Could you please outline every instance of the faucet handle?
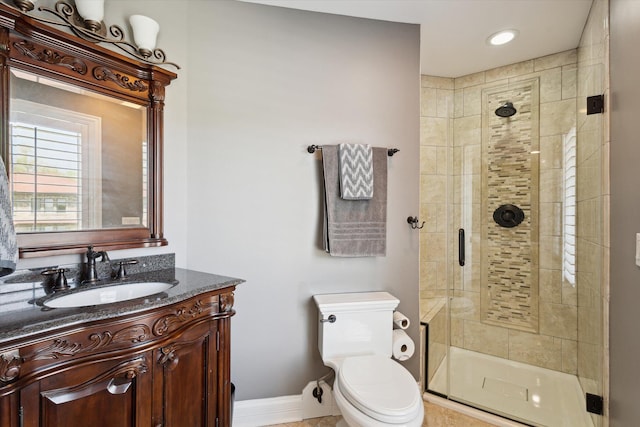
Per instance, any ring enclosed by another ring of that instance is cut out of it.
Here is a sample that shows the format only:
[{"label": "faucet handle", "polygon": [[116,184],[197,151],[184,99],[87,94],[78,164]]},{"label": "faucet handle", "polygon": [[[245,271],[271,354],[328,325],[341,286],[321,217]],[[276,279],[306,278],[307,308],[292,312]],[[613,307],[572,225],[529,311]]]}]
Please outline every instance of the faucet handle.
[{"label": "faucet handle", "polygon": [[57,275],[54,281],[53,292],[58,291],[70,289],[65,274],[69,270],[65,268],[57,268],[53,269],[43,270],[40,275],[46,276],[50,276],[54,274],[58,274]]},{"label": "faucet handle", "polygon": [[138,260],[134,259],[130,260],[122,261],[120,261],[117,263],[119,267],[117,272],[115,278],[119,279],[123,279],[126,278],[127,274],[125,267],[127,265],[134,265],[138,263]]},{"label": "faucet handle", "polygon": [[88,246],[87,249],[86,254],[87,260],[88,262],[92,262],[99,258],[104,262],[109,262],[110,260],[107,251],[94,251],[93,246]]},{"label": "faucet handle", "polygon": [[95,263],[96,258],[100,257],[100,252],[95,251],[93,250],[93,246],[88,246],[87,249],[86,254],[87,262],[90,264]]}]

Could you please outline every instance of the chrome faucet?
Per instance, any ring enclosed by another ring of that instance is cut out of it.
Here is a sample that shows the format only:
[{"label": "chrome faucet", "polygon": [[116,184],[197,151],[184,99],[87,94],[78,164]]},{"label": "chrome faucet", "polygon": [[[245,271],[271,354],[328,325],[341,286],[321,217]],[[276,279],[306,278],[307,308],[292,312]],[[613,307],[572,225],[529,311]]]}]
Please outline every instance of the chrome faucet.
[{"label": "chrome faucet", "polygon": [[96,265],[96,259],[101,257],[101,261],[110,261],[106,251],[101,251],[97,252],[93,250],[93,246],[89,246],[86,253],[87,261],[87,266],[85,273],[85,277],[81,283],[83,284],[90,283],[94,283],[100,280],[98,277]]}]

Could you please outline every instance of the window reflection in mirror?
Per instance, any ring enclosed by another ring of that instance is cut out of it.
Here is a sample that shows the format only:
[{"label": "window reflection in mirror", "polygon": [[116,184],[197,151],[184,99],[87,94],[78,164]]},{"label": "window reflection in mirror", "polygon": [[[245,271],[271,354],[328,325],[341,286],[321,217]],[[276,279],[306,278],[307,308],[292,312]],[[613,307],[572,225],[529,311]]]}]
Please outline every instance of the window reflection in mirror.
[{"label": "window reflection in mirror", "polygon": [[15,226],[17,233],[88,230],[147,226],[147,160],[146,107],[110,97],[20,70],[11,69],[10,127],[10,178]]}]

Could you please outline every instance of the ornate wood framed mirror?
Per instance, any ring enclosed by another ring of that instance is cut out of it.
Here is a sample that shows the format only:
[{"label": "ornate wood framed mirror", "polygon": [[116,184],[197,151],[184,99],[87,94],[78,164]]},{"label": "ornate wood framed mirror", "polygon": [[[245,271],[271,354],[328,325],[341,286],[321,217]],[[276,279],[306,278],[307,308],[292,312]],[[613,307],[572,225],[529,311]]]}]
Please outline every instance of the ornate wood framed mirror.
[{"label": "ornate wood framed mirror", "polygon": [[175,73],[125,56],[35,20],[16,9],[0,3],[0,92],[2,99],[0,110],[0,153],[8,171],[16,230],[21,258],[84,252],[89,244],[100,250],[161,246],[168,244],[163,235],[163,115],[165,88],[177,77]]}]

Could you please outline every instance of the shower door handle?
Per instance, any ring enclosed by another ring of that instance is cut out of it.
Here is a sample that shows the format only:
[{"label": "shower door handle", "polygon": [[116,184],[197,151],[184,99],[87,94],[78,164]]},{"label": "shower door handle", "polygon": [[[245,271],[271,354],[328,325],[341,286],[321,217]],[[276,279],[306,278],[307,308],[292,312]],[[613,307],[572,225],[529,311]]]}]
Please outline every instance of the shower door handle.
[{"label": "shower door handle", "polygon": [[463,228],[460,228],[458,234],[458,243],[459,249],[458,253],[459,263],[460,267],[465,265],[465,232]]}]

